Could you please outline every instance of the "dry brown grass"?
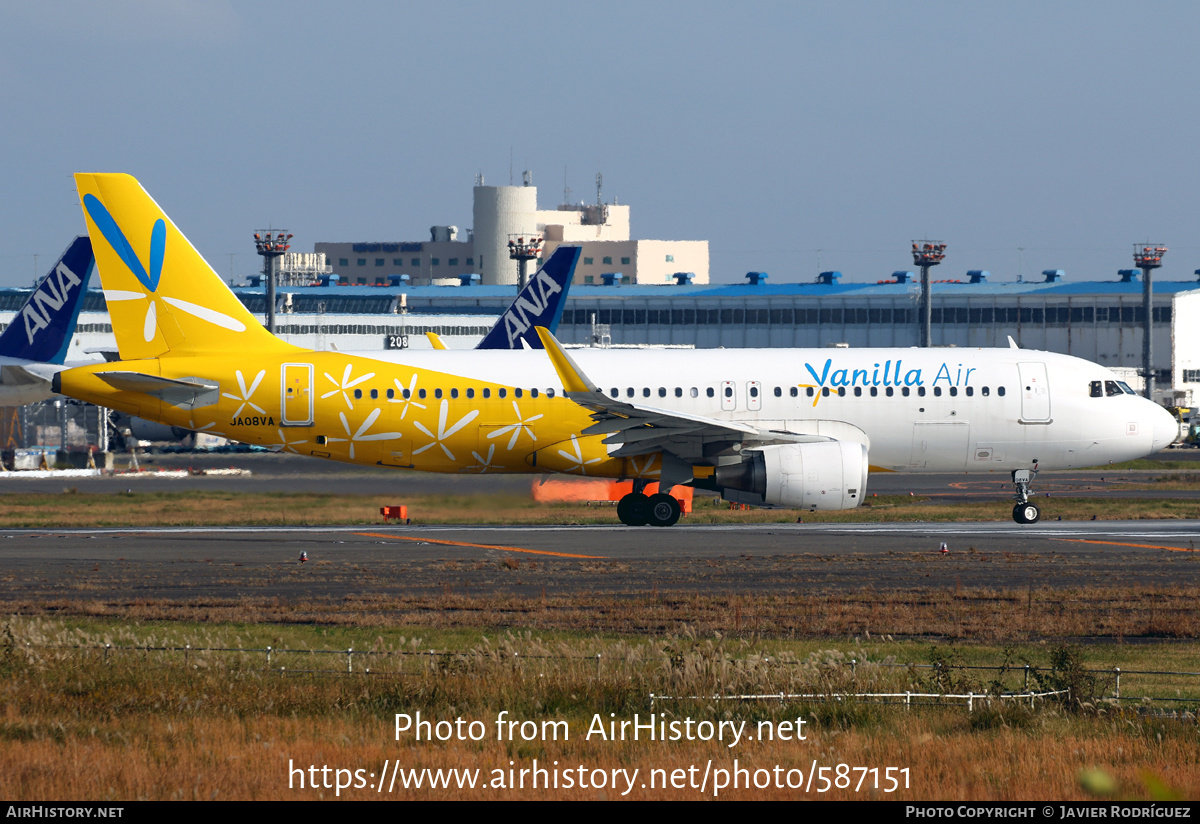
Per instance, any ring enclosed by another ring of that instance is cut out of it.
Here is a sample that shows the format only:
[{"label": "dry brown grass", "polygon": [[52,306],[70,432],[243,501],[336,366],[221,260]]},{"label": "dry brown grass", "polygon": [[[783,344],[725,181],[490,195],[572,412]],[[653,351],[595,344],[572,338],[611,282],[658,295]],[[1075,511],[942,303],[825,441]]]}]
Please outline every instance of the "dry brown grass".
[{"label": "dry brown grass", "polygon": [[680,632],[778,638],[847,637],[866,634],[918,638],[943,638],[999,643],[1070,638],[1118,641],[1140,639],[1200,639],[1200,584],[1172,587],[1035,587],[1011,590],[983,588],[886,590],[825,588],[774,594],[721,594],[665,591],[623,596],[596,592],[532,596],[512,594],[472,594],[448,590],[436,595],[371,595],[290,600],[249,596],[235,598],[106,600],[102,595],[47,601],[9,600],[0,604],[5,614],[98,617],[145,621],[295,623],[362,628],[404,626],[444,629],[570,631],[655,636]]},{"label": "dry brown grass", "polygon": [[[835,788],[826,794],[775,789],[729,790],[723,798],[892,798],[898,800],[1089,800],[1079,774],[1098,768],[1113,780],[1122,798],[1149,798],[1158,780],[1185,798],[1200,794],[1200,755],[1193,725],[1149,720],[1116,708],[1082,716],[1050,705],[1029,709],[898,708],[856,703],[713,702],[707,698],[649,705],[649,692],[706,695],[756,688],[766,691],[842,690],[850,686],[845,653],[774,651],[769,661],[754,644],[682,636],[650,643],[582,638],[544,641],[530,635],[477,639],[396,676],[292,674],[263,671],[255,656],[237,657],[130,652],[109,656],[68,646],[104,640],[160,644],[179,639],[171,628],[109,626],[70,630],[58,622],[9,621],[0,653],[0,793],[9,800],[298,799],[334,796],[334,791],[289,788],[289,764],[381,772],[385,760],[400,760],[405,768],[505,770],[538,764],[605,769],[699,768],[732,766],[801,769],[806,775],[812,766],[908,767],[911,787],[892,795]],[[585,738],[594,713],[626,719],[654,711],[678,718],[756,722],[806,718],[806,741],[744,741],[732,749],[721,742],[616,742]],[[516,742],[419,742],[394,735],[394,714],[421,710],[425,718],[480,720],[492,732],[498,712],[508,710],[514,719],[566,721],[569,740]],[[391,798],[613,798],[613,790],[493,790],[412,790],[387,793]],[[854,683],[862,687],[923,683],[907,670],[870,667],[892,659],[889,644],[855,647],[860,663]],[[699,791],[638,788],[629,798],[699,798]],[[422,643],[379,637],[373,646],[394,651]],[[374,790],[351,789],[346,798],[380,798]],[[605,665],[596,668],[589,655],[604,649]],[[540,656],[575,656],[563,663]]]}]

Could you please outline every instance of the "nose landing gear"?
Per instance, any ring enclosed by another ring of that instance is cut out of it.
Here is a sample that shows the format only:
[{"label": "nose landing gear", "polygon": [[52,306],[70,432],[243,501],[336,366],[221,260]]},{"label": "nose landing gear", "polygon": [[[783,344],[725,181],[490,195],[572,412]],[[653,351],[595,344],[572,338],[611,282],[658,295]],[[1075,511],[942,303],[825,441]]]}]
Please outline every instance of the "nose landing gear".
[{"label": "nose landing gear", "polygon": [[1040,509],[1034,504],[1029,502],[1029,488],[1038,471],[1034,470],[1016,470],[1011,473],[1016,492],[1015,498],[1016,504],[1013,509],[1013,520],[1019,524],[1034,524],[1040,519]]}]

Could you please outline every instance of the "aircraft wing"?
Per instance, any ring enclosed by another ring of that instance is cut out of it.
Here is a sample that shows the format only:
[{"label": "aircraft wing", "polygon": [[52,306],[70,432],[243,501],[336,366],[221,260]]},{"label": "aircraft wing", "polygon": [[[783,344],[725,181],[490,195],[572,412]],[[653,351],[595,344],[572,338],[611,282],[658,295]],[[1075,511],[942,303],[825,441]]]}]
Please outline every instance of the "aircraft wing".
[{"label": "aircraft wing", "polygon": [[693,464],[703,462],[725,449],[784,443],[807,443],[837,440],[853,440],[867,444],[865,433],[849,424],[833,421],[806,421],[803,428],[813,431],[796,431],[780,422],[766,422],[760,427],[736,421],[724,421],[683,412],[630,403],[607,395],[587,377],[550,332],[540,326],[537,331],[563,385],[567,398],[591,411],[594,423],[581,431],[583,435],[607,435],[603,443],[622,445],[610,453],[614,457],[643,455],[659,451],[663,452],[663,483],[681,483],[692,480]]}]

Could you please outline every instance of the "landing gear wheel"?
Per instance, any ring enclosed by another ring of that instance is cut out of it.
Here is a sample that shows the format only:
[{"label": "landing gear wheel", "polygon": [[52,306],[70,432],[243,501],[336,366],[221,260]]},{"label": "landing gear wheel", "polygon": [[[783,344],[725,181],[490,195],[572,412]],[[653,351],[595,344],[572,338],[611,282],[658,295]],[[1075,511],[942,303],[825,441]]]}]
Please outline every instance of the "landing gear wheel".
[{"label": "landing gear wheel", "polygon": [[1016,523],[1021,524],[1032,524],[1037,522],[1040,518],[1040,509],[1035,505],[1031,503],[1024,503],[1014,506],[1013,513],[1013,518]]},{"label": "landing gear wheel", "polygon": [[682,511],[679,501],[670,494],[658,493],[648,498],[648,521],[650,525],[662,527],[673,526],[680,518]]},{"label": "landing gear wheel", "polygon": [[645,495],[639,492],[627,494],[620,499],[617,506],[618,519],[624,524],[631,526],[642,526],[648,523],[651,506],[650,501]]}]

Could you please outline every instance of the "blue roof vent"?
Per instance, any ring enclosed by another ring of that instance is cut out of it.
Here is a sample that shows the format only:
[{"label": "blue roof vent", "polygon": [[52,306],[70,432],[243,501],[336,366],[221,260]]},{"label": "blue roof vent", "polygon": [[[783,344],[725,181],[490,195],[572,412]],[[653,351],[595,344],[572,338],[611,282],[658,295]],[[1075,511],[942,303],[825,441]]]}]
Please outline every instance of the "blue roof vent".
[{"label": "blue roof vent", "polygon": [[1120,276],[1120,282],[1127,283],[1137,282],[1140,274],[1140,270],[1134,269],[1123,269],[1118,271],[1118,275]]},{"label": "blue roof vent", "polygon": [[688,285],[691,283],[695,276],[695,272],[677,272],[672,275],[676,280],[676,284],[681,286]]},{"label": "blue roof vent", "polygon": [[1198,270],[1195,270],[1194,274],[1196,274],[1198,278],[1199,281],[1200,279],[1200,269],[1196,269]]},{"label": "blue roof vent", "polygon": [[393,287],[400,287],[410,285],[410,275],[402,274],[400,275],[388,275],[388,284]]},{"label": "blue roof vent", "polygon": [[747,272],[745,276],[748,279],[749,285],[754,286],[764,284],[769,275],[765,272]]},{"label": "blue roof vent", "polygon": [[340,280],[340,276],[336,274],[329,274],[319,276],[319,285],[323,287],[336,286]]},{"label": "blue roof vent", "polygon": [[1063,280],[1065,276],[1065,271],[1058,269],[1051,270],[1050,268],[1042,272],[1047,283],[1056,282]]},{"label": "blue roof vent", "polygon": [[968,270],[967,274],[969,279],[969,283],[974,284],[984,283],[987,282],[990,272],[986,270]]},{"label": "blue roof vent", "polygon": [[617,272],[611,272],[609,273],[602,273],[601,276],[603,285],[608,286],[620,286],[624,277],[623,273]]},{"label": "blue roof vent", "polygon": [[840,271],[826,271],[818,274],[816,281],[818,283],[828,285],[836,285],[842,274]]},{"label": "blue roof vent", "polygon": [[252,288],[260,287],[264,285],[264,275],[252,275],[248,277],[248,286]]},{"label": "blue roof vent", "polygon": [[915,273],[911,271],[894,271],[892,275],[894,282],[900,284],[912,282],[915,276]]},{"label": "blue roof vent", "polygon": [[471,273],[469,274],[462,274],[458,275],[461,286],[469,286],[481,283],[481,276],[476,273]]}]

